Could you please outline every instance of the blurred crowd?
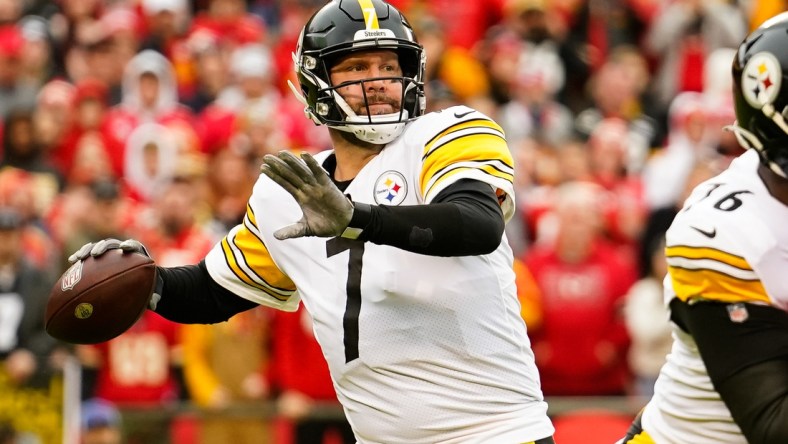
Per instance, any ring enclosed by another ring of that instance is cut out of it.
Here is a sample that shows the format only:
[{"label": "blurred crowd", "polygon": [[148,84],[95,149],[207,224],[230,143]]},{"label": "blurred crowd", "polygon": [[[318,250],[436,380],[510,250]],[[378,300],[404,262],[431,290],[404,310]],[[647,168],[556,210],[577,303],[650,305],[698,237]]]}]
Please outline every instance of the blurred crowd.
[{"label": "blurred crowd", "polygon": [[[142,240],[160,266],[196,263],[242,217],[263,155],[284,149],[318,151],[330,147],[327,132],[304,118],[302,106],[287,89],[293,79],[291,54],[303,23],[324,2],[317,0],[0,0],[0,360],[4,382],[20,386],[44,386],[70,355],[82,363],[84,412],[96,412],[104,439],[85,443],[167,442],[170,425],[123,420],[123,433],[111,433],[121,422],[112,407],[152,407],[186,401],[206,409],[225,409],[241,404],[272,400],[291,425],[288,439],[298,443],[322,443],[325,429],[331,442],[354,442],[345,423],[306,420],[315,403],[336,401],[306,312],[282,313],[257,308],[216,326],[177,326],[148,311],[130,331],[103,345],[74,347],[56,343],[43,330],[44,307],[52,284],[66,265],[66,257],[84,243],[108,237]],[[661,290],[664,267],[662,236],[691,187],[715,174],[742,151],[733,136],[721,129],[732,121],[730,66],[735,49],[749,30],[788,6],[783,0],[392,0],[409,18],[427,52],[426,85],[429,111],[465,103],[493,117],[503,127],[516,162],[517,214],[506,230],[515,252],[521,302],[546,396],[648,395],[670,342]],[[209,414],[198,422],[200,442],[273,442],[271,425],[255,420],[211,418]],[[3,426],[0,441],[13,434],[13,426]]]}]

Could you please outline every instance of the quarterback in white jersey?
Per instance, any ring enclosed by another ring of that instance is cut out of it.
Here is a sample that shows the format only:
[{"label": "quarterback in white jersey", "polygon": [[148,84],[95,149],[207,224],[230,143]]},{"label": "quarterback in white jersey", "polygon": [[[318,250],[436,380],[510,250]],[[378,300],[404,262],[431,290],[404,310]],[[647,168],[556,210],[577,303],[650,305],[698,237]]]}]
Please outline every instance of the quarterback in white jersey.
[{"label": "quarterback in white jersey", "polygon": [[[293,87],[311,120],[328,127],[334,149],[314,155],[283,152],[265,157],[244,218],[197,266],[157,269],[162,281],[154,297],[155,310],[167,319],[188,323],[213,323],[258,305],[294,311],[302,301],[313,318],[314,332],[328,363],[337,394],[359,443],[552,443],[553,428],[540,388],[539,379],[516,294],[512,252],[502,231],[514,212],[513,161],[500,126],[485,115],[464,106],[424,115],[424,55],[407,22],[397,10],[381,0],[343,0],[330,2],[312,16],[302,32],[294,60],[300,88]],[[103,241],[77,251],[75,258],[101,254],[110,247],[139,252],[143,248],[135,241]]]},{"label": "quarterback in white jersey", "polygon": [[[314,332],[326,356],[339,397],[361,442],[434,442],[438,439],[453,442],[523,442],[552,434],[540,390],[538,377],[516,296],[511,249],[504,241],[491,254],[454,257],[429,256],[383,245],[340,238],[305,237],[278,242],[272,233],[300,217],[301,209],[288,193],[263,176],[256,186],[243,224],[237,227],[205,258],[209,273],[219,284],[258,304],[293,310],[301,299],[314,319]],[[511,215],[512,187],[510,158],[499,127],[483,115],[463,106],[425,115],[407,125],[400,137],[369,162],[344,191],[354,202],[378,205],[415,205],[428,203],[446,186],[465,177],[482,181],[506,194],[504,214]],[[333,152],[324,152],[314,158],[322,164]],[[484,151],[472,148],[481,144],[489,148]],[[460,170],[447,175],[447,169]]]},{"label": "quarterback in white jersey", "polygon": [[785,69],[788,65],[788,13],[784,13],[763,24],[741,44],[733,64],[734,92],[737,123],[731,129],[748,151],[733,161],[726,171],[696,187],[666,233],[667,277],[665,281],[665,302],[671,309],[674,343],[655,385],[655,394],[636,420],[623,443],[701,444],[788,443],[788,221],[788,87]]}]

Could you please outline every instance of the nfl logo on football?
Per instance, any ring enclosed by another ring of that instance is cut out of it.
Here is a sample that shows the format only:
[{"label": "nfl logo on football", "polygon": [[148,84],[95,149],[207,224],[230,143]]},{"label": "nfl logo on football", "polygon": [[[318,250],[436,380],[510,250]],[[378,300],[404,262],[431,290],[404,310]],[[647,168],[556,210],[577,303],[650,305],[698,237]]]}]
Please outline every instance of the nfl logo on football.
[{"label": "nfl logo on football", "polygon": [[68,269],[64,274],[61,280],[61,290],[66,291],[71,289],[81,280],[82,274],[82,261],[78,261]]}]

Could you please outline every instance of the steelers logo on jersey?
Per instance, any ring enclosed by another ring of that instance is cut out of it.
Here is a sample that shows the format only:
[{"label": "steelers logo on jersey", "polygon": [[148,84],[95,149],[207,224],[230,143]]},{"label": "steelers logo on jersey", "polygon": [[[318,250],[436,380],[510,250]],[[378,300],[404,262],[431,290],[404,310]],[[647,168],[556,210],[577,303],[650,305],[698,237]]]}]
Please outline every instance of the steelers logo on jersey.
[{"label": "steelers logo on jersey", "polygon": [[743,95],[747,102],[752,106],[759,109],[768,104],[772,104],[779,94],[780,90],[782,77],[781,66],[779,62],[771,53],[766,52],[762,52],[752,56],[745,66],[741,80],[741,86]]},{"label": "steelers logo on jersey", "polygon": [[403,175],[396,171],[386,171],[375,181],[374,194],[375,202],[380,205],[385,205],[396,206],[403,202],[407,194],[407,184]]}]

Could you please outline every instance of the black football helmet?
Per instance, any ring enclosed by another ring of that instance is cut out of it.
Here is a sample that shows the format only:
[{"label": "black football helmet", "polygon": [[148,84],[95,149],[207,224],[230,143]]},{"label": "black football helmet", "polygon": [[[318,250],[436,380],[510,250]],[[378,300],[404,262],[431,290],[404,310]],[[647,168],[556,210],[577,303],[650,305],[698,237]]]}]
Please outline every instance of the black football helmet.
[{"label": "black football helmet", "polygon": [[783,12],[765,22],[742,42],[737,51],[732,65],[734,103],[736,123],[729,128],[734,132],[742,146],[755,149],[759,153],[762,162],[778,175],[788,179],[788,12]]},{"label": "black football helmet", "polygon": [[[292,90],[305,106],[305,114],[316,123],[352,133],[361,141],[378,144],[389,143],[401,133],[407,121],[422,115],[425,108],[424,83],[425,58],[422,47],[417,41],[407,20],[397,9],[381,0],[336,0],[328,3],[313,15],[302,30],[296,51],[293,56],[300,91],[290,84]],[[363,85],[364,81],[346,82],[342,85],[332,85],[330,77],[330,68],[339,58],[351,52],[373,49],[390,49],[397,53],[403,73],[402,77],[385,78],[402,83],[401,109],[396,113],[385,115],[356,115],[336,90],[340,86],[345,86],[349,83],[359,83]]]}]

